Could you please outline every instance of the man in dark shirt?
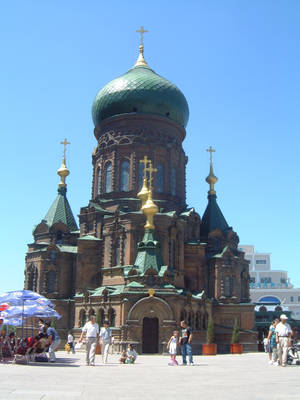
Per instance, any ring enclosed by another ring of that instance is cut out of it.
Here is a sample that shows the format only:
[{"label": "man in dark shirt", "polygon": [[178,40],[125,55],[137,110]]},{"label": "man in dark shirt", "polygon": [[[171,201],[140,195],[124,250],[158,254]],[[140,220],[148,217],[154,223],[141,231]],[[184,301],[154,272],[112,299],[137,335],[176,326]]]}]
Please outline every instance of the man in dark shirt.
[{"label": "man in dark shirt", "polygon": [[188,354],[189,360],[189,365],[194,365],[193,361],[192,348],[192,337],[193,337],[192,333],[192,329],[188,326],[187,327],[186,321],[181,321],[181,329],[180,340],[179,342],[181,347],[181,351],[183,363],[183,365],[187,365],[186,355],[187,356]]}]

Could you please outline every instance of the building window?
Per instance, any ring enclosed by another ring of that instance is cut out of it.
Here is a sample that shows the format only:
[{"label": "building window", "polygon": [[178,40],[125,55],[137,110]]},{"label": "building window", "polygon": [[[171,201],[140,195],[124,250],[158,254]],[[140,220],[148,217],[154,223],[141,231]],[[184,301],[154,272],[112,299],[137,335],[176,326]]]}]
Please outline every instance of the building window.
[{"label": "building window", "polygon": [[280,281],[281,284],[286,284],[287,282],[288,281],[284,278],[281,278]]},{"label": "building window", "polygon": [[157,166],[156,179],[156,191],[159,193],[163,193],[164,191],[164,167],[162,164],[158,164]]},{"label": "building window", "polygon": [[86,321],[86,311],[83,309],[81,309],[79,315],[79,327],[83,327],[85,325]]},{"label": "building window", "polygon": [[99,195],[101,192],[101,170],[102,169],[98,168],[97,173],[97,194]]},{"label": "building window", "polygon": [[28,268],[27,273],[27,289],[33,291],[37,291],[38,274],[38,270],[36,266],[32,265]]},{"label": "building window", "polygon": [[115,318],[116,314],[114,309],[113,308],[109,308],[108,313],[108,318],[109,326],[114,327],[115,325]]},{"label": "building window", "polygon": [[53,293],[55,290],[55,288],[56,274],[54,270],[50,270],[47,274],[46,285],[46,289],[47,293]]},{"label": "building window", "polygon": [[121,163],[120,182],[120,191],[129,191],[129,180],[130,166],[129,161],[124,161]]},{"label": "building window", "polygon": [[290,296],[290,301],[293,302],[294,302],[294,296]]},{"label": "building window", "polygon": [[265,259],[257,259],[256,262],[256,264],[266,264],[267,263]]},{"label": "building window", "polygon": [[175,267],[176,249],[176,244],[175,240],[172,239],[170,243],[170,265],[171,267]]},{"label": "building window", "polygon": [[144,173],[144,165],[143,163],[139,163],[138,174],[138,186],[139,190],[141,189],[143,185]]},{"label": "building window", "polygon": [[300,296],[298,296],[298,302],[300,302]]},{"label": "building window", "polygon": [[177,177],[176,178],[177,172],[175,167],[174,167],[171,168],[170,179],[170,193],[175,196],[177,191],[176,192],[177,181],[176,183]]},{"label": "building window", "polygon": [[50,253],[50,258],[51,260],[55,260],[57,255],[56,251],[55,250],[51,250]]},{"label": "building window", "polygon": [[226,276],[224,282],[224,291],[225,297],[230,297],[231,295],[231,280],[229,276]]},{"label": "building window", "polygon": [[271,277],[262,277],[260,280],[261,283],[267,283],[265,284],[271,283]]},{"label": "building window", "polygon": [[115,246],[114,244],[115,250],[115,260],[114,265],[118,266],[119,264],[120,266],[120,238],[118,238],[115,242]]},{"label": "building window", "polygon": [[59,230],[56,234],[56,242],[57,244],[61,244],[62,242],[63,237],[63,233],[60,231]]},{"label": "building window", "polygon": [[256,280],[255,277],[250,277],[250,283],[255,283]]},{"label": "building window", "polygon": [[108,193],[112,192],[112,166],[111,162],[108,162],[105,167],[105,192]]},{"label": "building window", "polygon": [[104,325],[103,324],[105,319],[105,314],[103,309],[101,308],[102,309],[98,309],[96,316],[96,320],[97,322],[100,327]]}]

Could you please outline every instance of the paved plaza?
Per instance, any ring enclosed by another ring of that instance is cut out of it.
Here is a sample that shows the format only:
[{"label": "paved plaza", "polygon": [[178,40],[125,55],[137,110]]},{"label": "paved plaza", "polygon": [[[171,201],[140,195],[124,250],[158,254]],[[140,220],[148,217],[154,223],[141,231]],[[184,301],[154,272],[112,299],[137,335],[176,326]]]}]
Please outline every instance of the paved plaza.
[{"label": "paved plaza", "polygon": [[104,367],[101,363],[101,356],[96,356],[96,367],[86,367],[84,361],[84,353],[70,354],[61,351],[57,353],[58,360],[57,364],[43,363],[33,363],[27,366],[7,364],[0,364],[0,399],[62,400],[95,400],[103,398],[129,400],[171,399],[240,400],[261,400],[268,399],[277,400],[282,399],[287,400],[300,399],[300,366],[289,366],[285,368],[268,366],[265,353],[255,353],[239,355],[195,356],[195,366],[180,366],[176,367],[168,366],[168,357],[159,355],[151,356],[139,356],[136,365],[118,365],[118,355],[111,355],[109,359],[110,363]]}]

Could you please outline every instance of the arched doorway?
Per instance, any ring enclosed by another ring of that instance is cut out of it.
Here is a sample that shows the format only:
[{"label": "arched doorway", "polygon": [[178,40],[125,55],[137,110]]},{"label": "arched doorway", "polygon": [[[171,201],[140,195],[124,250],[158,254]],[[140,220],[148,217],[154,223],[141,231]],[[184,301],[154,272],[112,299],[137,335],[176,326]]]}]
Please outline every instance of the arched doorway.
[{"label": "arched doorway", "polygon": [[144,318],[143,319],[143,325],[142,346],[142,352],[145,353],[158,353],[159,328],[159,323],[158,318],[150,318],[146,317]]}]

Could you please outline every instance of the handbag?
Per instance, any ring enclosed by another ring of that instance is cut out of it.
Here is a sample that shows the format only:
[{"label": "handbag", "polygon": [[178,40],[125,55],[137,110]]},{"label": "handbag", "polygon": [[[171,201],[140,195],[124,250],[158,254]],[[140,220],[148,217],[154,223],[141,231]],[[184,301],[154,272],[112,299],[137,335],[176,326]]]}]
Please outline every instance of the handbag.
[{"label": "handbag", "polygon": [[16,354],[13,361],[14,364],[26,365],[28,364],[28,360],[25,355],[22,355]]}]

